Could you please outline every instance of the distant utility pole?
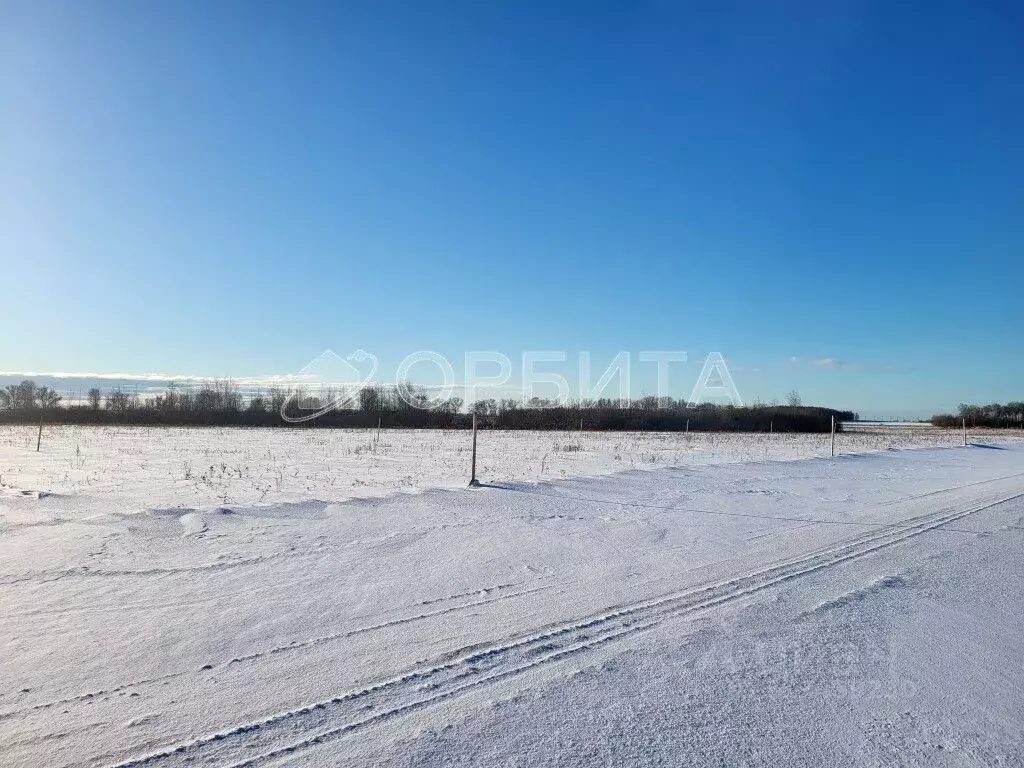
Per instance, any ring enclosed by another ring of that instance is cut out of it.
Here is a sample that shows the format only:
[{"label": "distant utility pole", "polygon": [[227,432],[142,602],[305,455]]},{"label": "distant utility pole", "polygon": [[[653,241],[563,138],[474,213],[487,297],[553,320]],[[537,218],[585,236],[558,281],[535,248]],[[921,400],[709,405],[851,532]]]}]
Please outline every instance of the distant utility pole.
[{"label": "distant utility pole", "polygon": [[478,487],[480,484],[476,476],[477,441],[477,415],[474,411],[472,418],[472,446],[471,469],[471,478],[469,484],[470,487]]}]

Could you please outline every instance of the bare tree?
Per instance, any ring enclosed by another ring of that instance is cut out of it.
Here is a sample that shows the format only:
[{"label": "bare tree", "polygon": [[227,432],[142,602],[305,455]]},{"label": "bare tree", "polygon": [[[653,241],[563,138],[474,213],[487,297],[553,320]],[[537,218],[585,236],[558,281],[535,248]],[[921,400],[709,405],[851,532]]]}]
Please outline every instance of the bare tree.
[{"label": "bare tree", "polygon": [[44,386],[36,389],[35,394],[35,398],[40,408],[47,409],[55,406],[63,399],[56,391]]},{"label": "bare tree", "polygon": [[133,397],[128,393],[118,390],[108,394],[105,403],[106,409],[114,412],[123,413],[129,410],[133,403]]},{"label": "bare tree", "polygon": [[800,407],[802,404],[802,399],[800,395],[797,390],[793,389],[788,393],[787,398],[787,402],[790,407]]},{"label": "bare tree", "polygon": [[382,405],[382,393],[378,387],[364,387],[359,392],[359,404],[360,410],[369,413],[377,413],[381,411]]},{"label": "bare tree", "polygon": [[35,405],[37,385],[32,381],[27,379],[16,385],[8,385],[5,390],[9,407],[16,410],[23,409],[30,409]]},{"label": "bare tree", "polygon": [[247,406],[247,410],[251,415],[260,416],[266,414],[268,402],[266,398],[261,395],[256,395],[251,397]]}]

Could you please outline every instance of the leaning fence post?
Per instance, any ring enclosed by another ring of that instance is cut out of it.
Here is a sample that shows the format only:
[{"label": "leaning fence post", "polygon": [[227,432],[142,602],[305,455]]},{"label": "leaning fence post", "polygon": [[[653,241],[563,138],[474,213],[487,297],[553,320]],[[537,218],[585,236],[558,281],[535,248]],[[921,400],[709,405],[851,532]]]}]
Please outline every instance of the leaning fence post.
[{"label": "leaning fence post", "polygon": [[835,417],[836,416],[832,415],[831,420],[831,456],[834,457],[835,455],[835,431],[836,433]]},{"label": "leaning fence post", "polygon": [[37,452],[40,452],[41,448],[41,438],[43,426],[44,409],[40,408],[40,418],[38,431],[37,442]]},{"label": "leaning fence post", "polygon": [[471,468],[471,478],[469,484],[470,487],[476,487],[480,485],[479,481],[477,480],[476,473],[477,441],[477,415],[474,411],[472,418],[472,445]]}]

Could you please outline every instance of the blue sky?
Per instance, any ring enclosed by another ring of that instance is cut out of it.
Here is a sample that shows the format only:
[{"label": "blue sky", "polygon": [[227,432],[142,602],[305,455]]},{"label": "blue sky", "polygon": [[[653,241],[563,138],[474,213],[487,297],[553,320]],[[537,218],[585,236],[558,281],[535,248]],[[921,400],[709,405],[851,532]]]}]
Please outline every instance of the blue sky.
[{"label": "blue sky", "polygon": [[[516,359],[524,349],[590,350],[597,368],[620,350],[687,350],[675,389],[688,393],[709,350],[725,354],[744,399],[773,401],[796,387],[807,402],[854,408],[866,415],[927,414],[956,404],[1024,399],[1024,11],[1013,3],[755,2],[341,2],[333,3],[0,1],[0,264],[3,276],[1,371],[155,372],[238,377],[295,371],[324,349],[374,351],[386,371],[412,350],[431,349],[461,361],[464,349],[494,349]],[[652,368],[634,377],[637,394],[654,389]]]}]

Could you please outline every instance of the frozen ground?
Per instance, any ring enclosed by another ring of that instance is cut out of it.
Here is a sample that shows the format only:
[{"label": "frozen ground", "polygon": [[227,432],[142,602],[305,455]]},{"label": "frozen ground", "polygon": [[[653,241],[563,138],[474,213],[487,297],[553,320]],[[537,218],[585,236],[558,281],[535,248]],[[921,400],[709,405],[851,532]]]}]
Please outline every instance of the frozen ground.
[{"label": "frozen ground", "polygon": [[[0,426],[0,490],[38,490],[103,501],[103,509],[129,512],[151,507],[195,507],[311,500],[336,501],[437,488],[465,487],[469,476],[470,438],[468,431],[409,430],[353,430],[103,427],[45,427],[41,453],[36,453],[37,428]],[[492,481],[535,481],[603,475],[624,470],[759,461],[788,460],[829,456],[829,435],[798,434],[518,432],[482,431],[479,437],[479,476]],[[918,427],[863,427],[836,437],[837,455],[918,447],[944,447],[963,444],[960,432]],[[970,439],[1024,442],[1024,432],[976,433]]]},{"label": "frozen ground", "polygon": [[[735,765],[1024,765],[1024,447],[1006,435],[976,440],[976,445],[801,459],[828,451],[821,437],[604,435],[482,434],[489,487],[423,491],[431,485],[460,483],[463,433],[384,433],[376,450],[403,470],[387,472],[362,450],[366,433],[66,430],[50,434],[39,457],[15,430],[1,433],[4,492],[0,499],[0,764],[5,765]],[[171,476],[176,466],[202,457],[233,457],[242,477],[213,489]],[[352,500],[351,480],[376,471],[372,494],[415,487],[424,492]],[[264,494],[249,490],[256,476],[296,467],[295,481]],[[842,449],[887,448],[888,434],[839,437]],[[956,434],[930,431],[913,439],[956,444]],[[630,463],[648,469],[587,478]],[[552,480],[534,483],[541,466]]]}]

